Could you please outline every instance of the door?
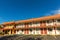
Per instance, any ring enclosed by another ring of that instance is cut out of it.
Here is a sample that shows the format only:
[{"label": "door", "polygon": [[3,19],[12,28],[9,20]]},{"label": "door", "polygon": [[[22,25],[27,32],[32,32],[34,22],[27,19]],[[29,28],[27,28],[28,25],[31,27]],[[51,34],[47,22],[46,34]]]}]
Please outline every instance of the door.
[{"label": "door", "polygon": [[44,34],[47,34],[47,28],[44,28],[43,30]]}]

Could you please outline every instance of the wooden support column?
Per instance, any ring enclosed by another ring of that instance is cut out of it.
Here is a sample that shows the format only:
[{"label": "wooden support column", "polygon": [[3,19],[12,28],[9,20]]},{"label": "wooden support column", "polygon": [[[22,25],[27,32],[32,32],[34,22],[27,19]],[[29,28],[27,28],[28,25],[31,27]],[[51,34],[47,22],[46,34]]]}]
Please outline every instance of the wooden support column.
[{"label": "wooden support column", "polygon": [[27,31],[27,34],[29,34],[29,30],[25,30]]},{"label": "wooden support column", "polygon": [[[26,29],[24,30],[24,34],[26,34]],[[24,28],[27,28],[26,24],[23,24],[26,26]]]},{"label": "wooden support column", "polygon": [[47,34],[47,28],[44,28],[43,31],[44,34]]},{"label": "wooden support column", "polygon": [[16,25],[15,23],[13,28],[14,30],[15,35],[16,33],[16,29],[15,31]]},{"label": "wooden support column", "polygon": [[29,34],[28,25],[26,22],[25,27],[26,28],[27,28],[24,33],[25,34]]},{"label": "wooden support column", "polygon": [[24,30],[24,34],[26,34],[26,30]]},{"label": "wooden support column", "polygon": [[15,34],[14,31],[15,30],[12,30],[12,34]]},{"label": "wooden support column", "polygon": [[28,35],[29,34],[29,30],[24,30],[24,34]]},{"label": "wooden support column", "polygon": [[54,27],[55,35],[56,33],[56,27]]},{"label": "wooden support column", "polygon": [[41,28],[41,34],[43,34],[43,28]]},{"label": "wooden support column", "polygon": [[9,34],[11,34],[11,30],[9,30]]},{"label": "wooden support column", "polygon": [[48,27],[47,29],[47,34],[49,34]]}]

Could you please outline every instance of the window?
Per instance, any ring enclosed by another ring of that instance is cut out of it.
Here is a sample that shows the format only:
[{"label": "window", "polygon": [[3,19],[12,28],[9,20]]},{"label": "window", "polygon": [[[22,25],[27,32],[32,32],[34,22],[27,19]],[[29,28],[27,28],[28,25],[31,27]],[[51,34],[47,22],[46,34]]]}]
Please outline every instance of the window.
[{"label": "window", "polygon": [[43,30],[43,28],[40,29]]},{"label": "window", "polygon": [[49,31],[52,31],[52,28],[48,28]]},{"label": "window", "polygon": [[47,28],[44,28],[44,30],[47,30]]},{"label": "window", "polygon": [[23,28],[21,31],[23,32]]},{"label": "window", "polygon": [[52,23],[53,21],[52,20],[48,20],[47,23]]},{"label": "window", "polygon": [[49,20],[47,20],[47,23],[49,23]]},{"label": "window", "polygon": [[46,23],[46,21],[41,21],[44,23]]},{"label": "window", "polygon": [[41,28],[37,28],[36,31],[39,31],[40,29]]},{"label": "window", "polygon": [[57,30],[60,30],[60,28],[57,28]]},{"label": "window", "polygon": [[46,26],[53,26],[53,20],[48,20],[46,24]]},{"label": "window", "polygon": [[32,29],[29,30],[32,32]]},{"label": "window", "polygon": [[18,29],[17,32],[19,31]]},{"label": "window", "polygon": [[60,22],[60,19],[56,20],[59,22]]}]

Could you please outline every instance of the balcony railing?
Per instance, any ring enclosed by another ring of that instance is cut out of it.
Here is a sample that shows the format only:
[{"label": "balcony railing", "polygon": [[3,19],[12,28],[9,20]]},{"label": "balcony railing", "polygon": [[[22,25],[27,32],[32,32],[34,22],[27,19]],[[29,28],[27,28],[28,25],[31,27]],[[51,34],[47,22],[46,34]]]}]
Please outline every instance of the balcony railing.
[{"label": "balcony railing", "polygon": [[11,29],[15,26],[7,26],[5,27],[3,28],[5,29]]},{"label": "balcony railing", "polygon": [[24,33],[20,30],[15,32],[17,33],[15,34],[22,34]]},{"label": "balcony railing", "polygon": [[41,31],[40,30],[36,31],[38,30],[32,30],[34,31],[29,31],[29,34],[41,34]]},{"label": "balcony railing", "polygon": [[59,26],[60,24],[60,22],[57,22],[56,25]]},{"label": "balcony railing", "polygon": [[55,24],[51,23],[46,23],[46,26],[53,26]]},{"label": "balcony railing", "polygon": [[20,25],[16,26],[16,28],[24,28],[26,26],[24,25]]},{"label": "balcony railing", "polygon": [[32,27],[40,27],[40,24],[30,24],[27,26]]}]

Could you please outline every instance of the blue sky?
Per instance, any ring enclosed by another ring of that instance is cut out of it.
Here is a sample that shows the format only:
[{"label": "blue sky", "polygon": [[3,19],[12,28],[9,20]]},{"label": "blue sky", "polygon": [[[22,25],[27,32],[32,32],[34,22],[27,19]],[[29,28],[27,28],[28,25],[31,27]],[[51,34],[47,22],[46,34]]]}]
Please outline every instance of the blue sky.
[{"label": "blue sky", "polygon": [[60,0],[0,0],[0,23],[11,21],[23,20],[32,18],[36,18],[44,16],[53,14],[53,11],[55,11],[59,9],[60,9]]}]

